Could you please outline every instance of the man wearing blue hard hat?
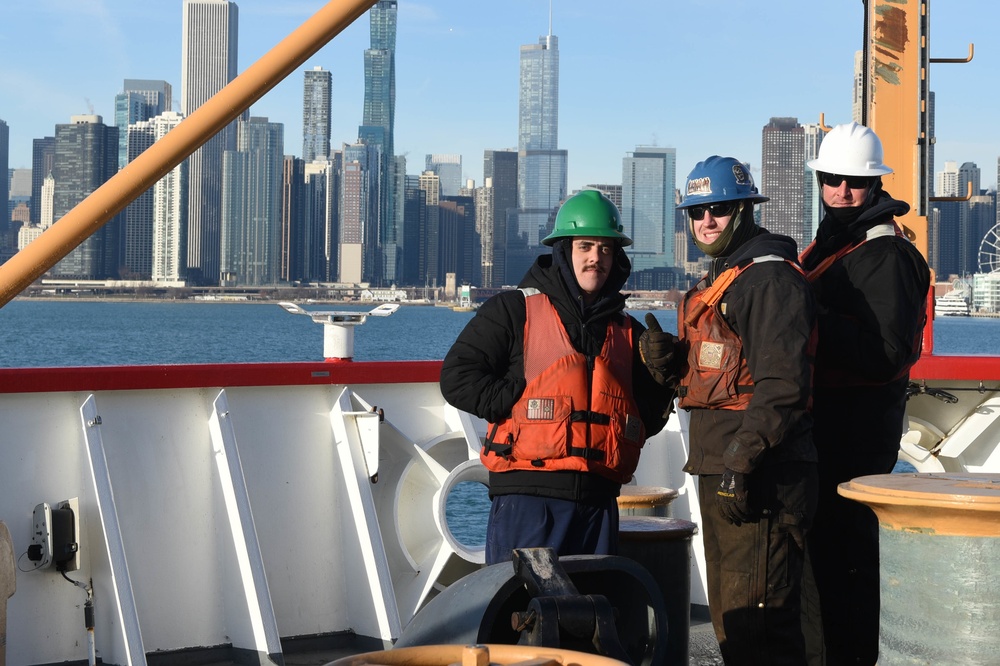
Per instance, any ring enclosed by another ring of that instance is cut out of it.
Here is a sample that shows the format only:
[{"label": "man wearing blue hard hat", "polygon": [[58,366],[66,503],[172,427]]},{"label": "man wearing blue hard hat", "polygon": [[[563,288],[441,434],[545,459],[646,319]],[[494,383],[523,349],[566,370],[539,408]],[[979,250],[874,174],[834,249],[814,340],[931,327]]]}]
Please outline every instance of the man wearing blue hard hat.
[{"label": "man wearing blue hard hat", "polygon": [[633,243],[624,232],[616,205],[597,190],[585,190],[569,198],[558,210],[553,231],[541,242],[553,251],[538,258],[515,290],[502,292],[483,303],[444,358],[439,385],[449,404],[488,421],[487,437],[479,457],[489,472],[491,507],[487,525],[486,564],[508,561],[514,548],[551,547],[560,555],[618,553],[618,501],[621,485],[632,478],[643,442],[664,427],[673,399],[672,383],[659,369],[669,367],[673,354],[672,335],[644,336],[644,327],[624,311],[625,295],[620,292],[632,269],[623,247]]},{"label": "man wearing blue hard hat", "polygon": [[795,240],[766,231],[755,224],[752,207],[769,199],[758,192],[746,165],[731,157],[712,156],[697,164],[688,177],[681,209],[687,210],[690,231],[697,246],[712,259],[708,274],[684,296],[678,315],[678,355],[682,360],[677,405],[690,412],[690,453],[684,471],[697,475],[711,617],[726,665],[805,664],[805,645],[801,629],[800,600],[805,535],[815,510],[816,454],[810,429],[811,359],[814,347],[814,308],[812,292],[796,262]]}]

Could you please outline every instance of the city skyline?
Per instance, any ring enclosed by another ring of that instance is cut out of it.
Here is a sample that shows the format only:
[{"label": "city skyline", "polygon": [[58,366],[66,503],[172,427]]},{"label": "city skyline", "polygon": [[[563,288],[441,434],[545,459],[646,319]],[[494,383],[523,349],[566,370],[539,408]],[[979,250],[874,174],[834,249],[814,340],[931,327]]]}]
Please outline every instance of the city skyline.
[{"label": "city skyline", "polygon": [[[763,8],[735,1],[725,13],[706,2],[666,3],[640,2],[608,12],[605,4],[554,0],[552,33],[560,37],[560,148],[569,151],[569,191],[593,182],[619,182],[623,157],[638,144],[676,148],[678,182],[697,161],[712,153],[731,154],[750,163],[758,179],[761,160],[760,130],[773,116],[796,117],[801,124],[815,123],[824,112],[827,124],[850,121],[854,53],[861,45],[861,2],[833,11],[816,3],[779,3]],[[418,173],[426,153],[462,154],[465,175],[482,185],[482,151],[513,148],[517,141],[518,48],[547,33],[549,5],[542,0],[517,0],[498,6],[451,1],[424,3],[399,2],[395,150],[408,155],[407,172]],[[113,103],[125,78],[164,80],[180,90],[181,1],[143,6],[116,0],[74,4],[44,0],[5,7],[0,46],[5,66],[0,75],[0,116],[10,128],[10,168],[30,167],[32,139],[48,136],[71,116],[93,111],[113,123]],[[958,0],[932,6],[932,57],[965,57],[970,41],[977,44],[973,63],[931,65],[931,88],[936,94],[936,172],[948,161],[975,162],[983,171],[983,187],[994,187],[1000,138],[991,134],[992,81],[1000,56],[989,38],[1000,8],[983,0]],[[252,113],[284,124],[287,152],[298,153],[301,133],[303,72],[317,65],[333,71],[333,146],[355,142],[363,98],[363,51],[370,46],[366,14],[253,107]],[[241,71],[323,5],[321,1],[275,5],[259,0],[240,0],[239,62]]]}]

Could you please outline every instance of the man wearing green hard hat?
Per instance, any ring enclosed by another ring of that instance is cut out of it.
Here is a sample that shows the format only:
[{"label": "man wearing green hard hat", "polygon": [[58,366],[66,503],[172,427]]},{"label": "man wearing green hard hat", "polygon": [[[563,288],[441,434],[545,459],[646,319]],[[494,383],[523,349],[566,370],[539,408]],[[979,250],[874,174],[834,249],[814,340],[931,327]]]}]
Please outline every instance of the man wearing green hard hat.
[{"label": "man wearing green hard hat", "polygon": [[483,303],[443,360],[440,387],[449,404],[488,420],[487,438],[479,456],[489,471],[491,507],[487,528],[486,564],[508,561],[514,548],[552,547],[558,555],[618,553],[618,497],[622,484],[632,479],[644,441],[664,428],[672,404],[674,380],[661,370],[672,366],[672,335],[657,330],[649,331],[624,311],[626,296],[620,292],[632,269],[623,247],[633,244],[624,231],[617,206],[599,191],[587,189],[569,198],[559,209],[552,232],[541,241],[553,251],[538,257],[515,290],[503,292]]}]

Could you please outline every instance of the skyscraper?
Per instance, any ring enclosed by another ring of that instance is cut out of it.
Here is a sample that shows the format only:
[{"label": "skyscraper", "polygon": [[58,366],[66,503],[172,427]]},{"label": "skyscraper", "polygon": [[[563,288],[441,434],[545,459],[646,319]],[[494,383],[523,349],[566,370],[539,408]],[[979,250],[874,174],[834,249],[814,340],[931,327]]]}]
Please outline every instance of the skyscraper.
[{"label": "skyscraper", "polygon": [[[803,199],[805,227],[804,232],[804,242],[808,243],[815,235],[819,225],[824,216],[824,209],[822,203],[822,190],[818,182],[815,171],[806,164],[810,161],[817,158],[819,149],[825,134],[820,125],[816,124],[808,124],[803,126],[804,136],[804,178]],[[804,245],[799,247],[804,250]]]},{"label": "skyscraper", "polygon": [[9,168],[10,175],[8,199],[8,205],[11,211],[11,221],[12,227],[19,222],[24,223],[30,221],[28,206],[31,202],[31,168]]},{"label": "skyscraper", "polygon": [[484,287],[494,287],[494,250],[496,243],[494,236],[495,230],[494,209],[495,191],[492,185],[492,179],[486,179],[485,185],[474,189],[475,220],[476,230],[480,243],[480,284]]},{"label": "skyscraper", "polygon": [[394,171],[395,162],[393,150],[395,91],[395,51],[397,16],[397,0],[379,0],[370,11],[370,47],[364,54],[365,93],[364,97],[363,124],[359,129],[359,138],[365,143],[378,149],[378,161],[368,167],[377,175],[377,205],[368,211],[365,225],[372,228],[373,247],[369,250],[377,260],[365,267],[365,279],[380,285],[395,281],[397,268],[395,261],[390,265],[384,259],[398,256],[395,247],[384,247],[394,244],[398,234],[394,228],[396,220],[393,188],[396,182]]},{"label": "skyscraper", "polygon": [[633,263],[633,272],[651,269],[673,268],[675,264],[674,237],[676,162],[676,150],[672,148],[649,146],[638,146],[623,159],[621,209],[624,233],[633,240],[633,245],[625,249]]},{"label": "skyscraper", "polygon": [[401,236],[403,248],[400,259],[400,282],[409,285],[422,285],[424,281],[426,258],[423,240],[426,236],[427,212],[426,193],[420,186],[419,176],[405,175],[403,193],[404,223]]},{"label": "skyscraper", "polygon": [[343,163],[341,175],[339,247],[339,282],[361,283],[371,271],[371,263],[378,258],[376,254],[378,246],[375,237],[378,228],[370,223],[378,217],[372,216],[372,209],[379,206],[379,166],[381,153],[377,146],[361,142],[345,146],[343,150]]},{"label": "skyscraper", "polygon": [[438,175],[440,182],[441,196],[457,196],[462,186],[462,156],[457,154],[428,154],[425,158],[425,170],[432,171]]},{"label": "skyscraper", "polygon": [[420,277],[423,281],[424,286],[436,287],[440,284],[439,279],[441,275],[440,266],[440,181],[437,175],[431,171],[424,171],[419,177],[419,187],[425,194],[426,215],[425,224],[421,241],[423,246],[421,254],[422,261],[421,265],[422,273]]},{"label": "skyscraper", "polygon": [[[185,248],[184,241],[187,200],[186,194],[187,162],[183,162],[169,172],[152,187],[134,200],[125,210],[125,255],[124,266],[130,278],[151,279],[162,281],[178,281],[183,277],[186,255],[178,256]],[[131,162],[179,123],[183,117],[174,112],[165,112],[147,120],[141,120],[119,128],[127,133],[127,148],[126,162]]]},{"label": "skyscraper", "polygon": [[133,123],[148,120],[170,110],[172,105],[172,88],[168,82],[159,80],[124,79],[123,91],[115,97],[115,124],[119,129],[119,168],[124,167],[129,161],[127,145],[128,133],[128,126]]},{"label": "skyscraper", "polygon": [[[963,202],[968,210],[966,222],[968,244],[966,264],[964,274],[973,274],[981,271],[980,250],[984,240],[994,226],[997,212],[997,197],[995,191],[989,190],[973,196],[968,202]],[[988,245],[986,249],[991,249]]]},{"label": "skyscraper", "polygon": [[[175,167],[129,205],[125,212],[125,265],[133,276],[161,282],[177,282],[184,278],[186,257],[187,177],[188,164],[186,160]],[[127,127],[128,162],[134,159],[180,123],[182,118],[177,112],[165,111],[150,119],[133,123]]]},{"label": "skyscraper", "polygon": [[866,104],[867,104],[864,87],[864,62],[863,51],[855,51],[854,58],[854,73],[852,93],[852,119],[859,124],[865,124],[864,119]]},{"label": "skyscraper", "polygon": [[803,203],[805,170],[804,152],[805,148],[804,129],[795,118],[772,117],[762,132],[762,156],[760,192],[771,199],[761,207],[761,225],[773,233],[786,235],[794,239],[800,248],[812,237],[806,238]]},{"label": "skyscraper", "polygon": [[32,148],[31,204],[30,219],[33,224],[40,224],[41,220],[40,206],[36,202],[41,201],[41,194],[44,181],[52,172],[55,158],[55,137],[45,137],[33,139]]},{"label": "skyscraper", "polygon": [[332,83],[332,73],[317,66],[304,72],[303,105],[303,146],[302,159],[307,162],[327,158],[330,152]]},{"label": "skyscraper", "polygon": [[307,280],[310,272],[311,246],[312,237],[308,223],[307,210],[307,190],[305,182],[305,161],[293,155],[284,155],[283,162],[281,204],[281,258],[280,279],[289,282]]},{"label": "skyscraper", "polygon": [[[184,0],[183,8],[181,109],[184,116],[189,116],[237,76],[238,7],[230,0]],[[193,280],[205,284],[218,284],[220,277],[221,192],[222,157],[225,150],[234,150],[236,137],[235,124],[230,124],[189,157],[188,246],[188,274]]]},{"label": "skyscraper", "polygon": [[9,198],[8,172],[9,166],[9,128],[5,121],[0,118],[0,233],[6,234],[9,228],[10,224],[9,208],[8,204]]},{"label": "skyscraper", "polygon": [[238,121],[237,150],[225,152],[223,158],[223,174],[221,246],[221,278],[223,284],[247,286],[272,286],[278,282],[280,273],[281,227],[281,203],[283,168],[283,124],[269,122],[266,117],[252,117],[246,121]]},{"label": "skyscraper", "polygon": [[[104,125],[102,116],[94,115],[71,116],[69,124],[55,125],[55,157],[52,172],[55,186],[53,198],[53,217],[56,222],[118,171],[118,128]],[[117,276],[121,258],[121,214],[112,219],[82,242],[65,257],[57,263],[52,272],[55,276],[82,279],[104,279]]]},{"label": "skyscraper", "polygon": [[524,236],[528,248],[536,248],[549,227],[555,212],[567,193],[567,151],[558,149],[559,61],[558,38],[552,34],[550,14],[549,34],[540,38],[537,44],[521,45],[520,52],[518,202],[517,223],[518,233]]},{"label": "skyscraper", "polygon": [[[943,170],[937,173],[935,179],[935,192],[936,196],[940,196],[955,197],[959,196],[959,172],[957,162],[953,161],[946,161]],[[966,193],[962,192],[963,196]]]},{"label": "skyscraper", "polygon": [[480,252],[478,247],[479,239],[475,231],[475,207],[473,198],[466,196],[441,197],[438,206],[439,247],[438,252],[438,284],[447,284],[447,275],[454,272],[456,285],[477,283],[481,275],[479,268]]},{"label": "skyscraper", "polygon": [[[175,167],[158,181],[153,188],[153,226],[152,277],[154,281],[172,282],[184,279],[186,275],[186,258],[188,199],[188,163],[185,161]],[[166,110],[149,121],[158,140],[182,121],[180,114]]]},{"label": "skyscraper", "polygon": [[978,250],[984,235],[990,228],[985,221],[987,217],[984,212],[989,205],[981,196],[980,183],[981,169],[974,162],[965,162],[958,168],[958,195],[964,197],[970,190],[973,196],[968,202],[964,201],[959,202],[959,269],[962,274],[978,272]]},{"label": "skyscraper", "polygon": [[305,215],[309,236],[308,279],[321,282],[337,282],[339,278],[340,211],[343,156],[343,151],[337,149],[324,161],[305,162],[306,209]]},{"label": "skyscraper", "polygon": [[[484,155],[484,183],[493,190],[492,201],[493,208],[491,217],[493,229],[489,245],[492,250],[492,274],[488,279],[484,268],[483,287],[499,287],[505,284],[516,284],[523,274],[512,277],[507,272],[507,250],[511,229],[510,220],[516,217],[518,176],[518,152],[513,150],[485,150]],[[483,253],[484,267],[489,251],[484,240]],[[516,225],[512,230],[516,232]]]}]

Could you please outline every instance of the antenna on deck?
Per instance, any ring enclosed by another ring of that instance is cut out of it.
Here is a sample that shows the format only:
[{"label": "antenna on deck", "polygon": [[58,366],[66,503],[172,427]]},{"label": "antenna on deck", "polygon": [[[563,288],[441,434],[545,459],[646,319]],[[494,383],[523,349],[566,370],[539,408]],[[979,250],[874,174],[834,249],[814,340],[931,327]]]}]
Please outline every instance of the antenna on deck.
[{"label": "antenna on deck", "polygon": [[354,327],[363,324],[368,316],[382,317],[391,315],[399,309],[400,305],[395,303],[382,304],[367,312],[353,311],[309,311],[292,302],[280,302],[279,305],[289,313],[310,316],[313,322],[324,324],[324,358],[328,361],[350,361],[353,357],[353,345]]}]

